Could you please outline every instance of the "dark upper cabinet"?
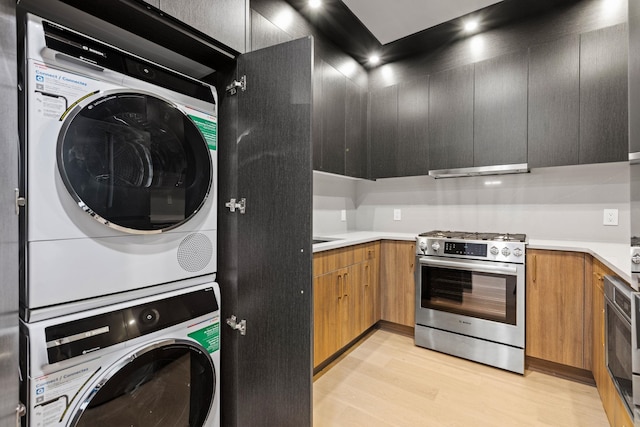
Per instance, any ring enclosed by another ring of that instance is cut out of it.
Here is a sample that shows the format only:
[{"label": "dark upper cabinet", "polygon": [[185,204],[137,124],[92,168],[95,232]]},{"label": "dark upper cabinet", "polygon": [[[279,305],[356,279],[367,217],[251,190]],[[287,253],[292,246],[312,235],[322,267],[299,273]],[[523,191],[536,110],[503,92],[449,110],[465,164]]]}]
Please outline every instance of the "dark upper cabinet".
[{"label": "dark upper cabinet", "polygon": [[579,160],[580,73],[580,50],[579,35],[574,35],[559,40],[531,47],[529,51],[529,59],[528,163],[530,167],[541,167],[578,164]]},{"label": "dark upper cabinet", "polygon": [[248,50],[257,50],[289,41],[293,39],[289,34],[284,31],[260,14],[251,9],[250,13],[251,23],[251,43]]},{"label": "dark upper cabinet", "polygon": [[428,175],[429,165],[429,134],[428,130],[429,122],[429,76],[425,76],[416,80],[398,85],[398,95],[397,118],[398,128],[396,168],[396,176]]},{"label": "dark upper cabinet", "polygon": [[245,40],[248,5],[248,0],[158,0],[158,7],[164,12],[241,53],[246,52]]},{"label": "dark upper cabinet", "polygon": [[363,178],[367,178],[367,152],[366,129],[367,112],[366,105],[366,91],[347,78],[346,84],[345,125],[345,174],[352,177]]},{"label": "dark upper cabinet", "polygon": [[396,146],[398,142],[398,86],[390,86],[370,92],[370,165],[372,178],[381,178],[397,176],[396,165],[397,158],[396,151]]},{"label": "dark upper cabinet", "polygon": [[312,151],[312,157],[313,170],[322,171],[322,139],[323,117],[324,110],[323,95],[323,78],[324,60],[316,59],[314,63],[313,78],[313,103],[312,138],[313,142]]},{"label": "dark upper cabinet", "polygon": [[628,42],[627,23],[582,34],[580,40],[580,135],[579,164],[590,163],[621,161],[628,159],[628,79]]},{"label": "dark upper cabinet", "polygon": [[473,110],[473,166],[483,166],[527,163],[527,83],[528,61],[526,52],[518,52],[512,54],[504,55],[475,64],[475,76]]},{"label": "dark upper cabinet", "polygon": [[429,170],[469,167],[473,166],[473,149],[474,114],[473,109],[474,87],[474,64],[470,64],[431,75],[430,79],[429,102]]},{"label": "dark upper cabinet", "polygon": [[629,86],[629,153],[640,153],[640,2],[636,1],[629,1],[628,6],[628,20],[629,24],[628,47],[628,58],[629,62],[628,67],[629,76],[628,80]]},{"label": "dark upper cabinet", "polygon": [[345,174],[345,132],[346,90],[346,77],[340,72],[325,62],[323,63],[322,86],[322,101],[323,105],[322,124],[322,159],[321,170],[327,172],[338,174]]}]

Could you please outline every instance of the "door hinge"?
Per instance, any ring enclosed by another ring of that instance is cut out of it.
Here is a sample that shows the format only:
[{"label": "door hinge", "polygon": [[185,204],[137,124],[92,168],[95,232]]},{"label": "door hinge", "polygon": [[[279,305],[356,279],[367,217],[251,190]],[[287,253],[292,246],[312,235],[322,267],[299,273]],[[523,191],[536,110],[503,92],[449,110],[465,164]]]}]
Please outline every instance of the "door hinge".
[{"label": "door hinge", "polygon": [[235,198],[231,198],[230,201],[225,203],[225,207],[229,208],[230,212],[235,212],[237,209],[241,214],[245,214],[246,210],[246,198],[241,198],[238,202]]},{"label": "door hinge", "polygon": [[239,88],[243,91],[247,90],[246,89],[246,75],[244,75],[240,78],[239,82],[238,80],[234,80],[231,84],[227,86],[226,91],[229,95],[236,95],[237,91],[238,87]]},{"label": "door hinge", "polygon": [[21,402],[20,401],[16,408],[16,427],[20,427],[21,425],[21,418],[26,415],[26,406]]},{"label": "door hinge", "polygon": [[19,215],[19,211],[20,207],[24,207],[26,204],[26,200],[25,198],[20,196],[19,188],[18,190],[16,187],[15,192],[15,211],[16,215]]},{"label": "door hinge", "polygon": [[246,336],[246,321],[247,320],[243,319],[238,322],[237,318],[235,315],[231,315],[231,317],[227,319],[226,318],[226,323],[234,330],[239,331],[242,336]]}]

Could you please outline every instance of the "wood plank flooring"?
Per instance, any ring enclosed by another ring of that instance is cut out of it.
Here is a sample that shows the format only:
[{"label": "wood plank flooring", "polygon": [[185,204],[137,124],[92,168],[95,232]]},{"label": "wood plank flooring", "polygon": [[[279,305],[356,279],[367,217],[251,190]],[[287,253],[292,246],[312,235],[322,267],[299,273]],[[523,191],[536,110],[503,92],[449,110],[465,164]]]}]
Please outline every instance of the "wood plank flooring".
[{"label": "wood plank flooring", "polygon": [[609,425],[596,388],[545,374],[529,371],[523,376],[414,346],[413,338],[382,330],[376,330],[359,345],[331,367],[316,375],[314,383],[314,427],[359,426],[373,427],[454,426],[526,426],[601,427]]}]

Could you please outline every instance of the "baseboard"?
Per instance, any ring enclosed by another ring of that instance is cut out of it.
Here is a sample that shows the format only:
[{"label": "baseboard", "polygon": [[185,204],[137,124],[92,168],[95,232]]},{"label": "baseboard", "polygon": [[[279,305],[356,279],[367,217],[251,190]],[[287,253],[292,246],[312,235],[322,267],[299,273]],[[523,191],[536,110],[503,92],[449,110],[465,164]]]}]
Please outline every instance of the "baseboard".
[{"label": "baseboard", "polygon": [[540,359],[528,356],[525,356],[525,365],[526,369],[539,372],[550,375],[590,385],[595,387],[596,385],[591,371],[561,364]]},{"label": "baseboard", "polygon": [[415,337],[415,328],[408,326],[395,323],[383,320],[381,320],[375,325],[380,329],[411,337]]}]

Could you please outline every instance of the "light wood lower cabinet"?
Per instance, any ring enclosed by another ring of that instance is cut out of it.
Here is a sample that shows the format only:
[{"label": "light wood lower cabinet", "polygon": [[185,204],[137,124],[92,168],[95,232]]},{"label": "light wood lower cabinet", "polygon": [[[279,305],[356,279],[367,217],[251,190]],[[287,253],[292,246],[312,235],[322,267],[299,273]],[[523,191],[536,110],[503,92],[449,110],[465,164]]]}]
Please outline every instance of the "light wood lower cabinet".
[{"label": "light wood lower cabinet", "polygon": [[593,295],[592,306],[593,314],[592,318],[593,330],[592,335],[593,339],[592,356],[593,366],[592,371],[603,405],[611,426],[618,427],[624,426],[629,427],[633,426],[631,419],[621,398],[618,393],[606,367],[605,314],[604,285],[603,278],[607,275],[615,275],[612,271],[595,259],[592,262],[592,281]]},{"label": "light wood lower cabinet", "polygon": [[381,299],[381,316],[383,320],[415,328],[415,246],[415,242],[399,241],[383,241],[381,245],[380,279]]},{"label": "light wood lower cabinet", "polygon": [[375,243],[360,245],[319,253],[314,256],[314,367],[318,366],[356,338],[379,320],[379,286],[378,273],[379,251],[380,243]]},{"label": "light wood lower cabinet", "polygon": [[[590,331],[585,331],[585,257],[584,253],[538,250],[529,250],[527,254],[526,313],[526,355],[532,357],[582,369],[591,369]],[[585,353],[585,337],[589,338]]]}]

